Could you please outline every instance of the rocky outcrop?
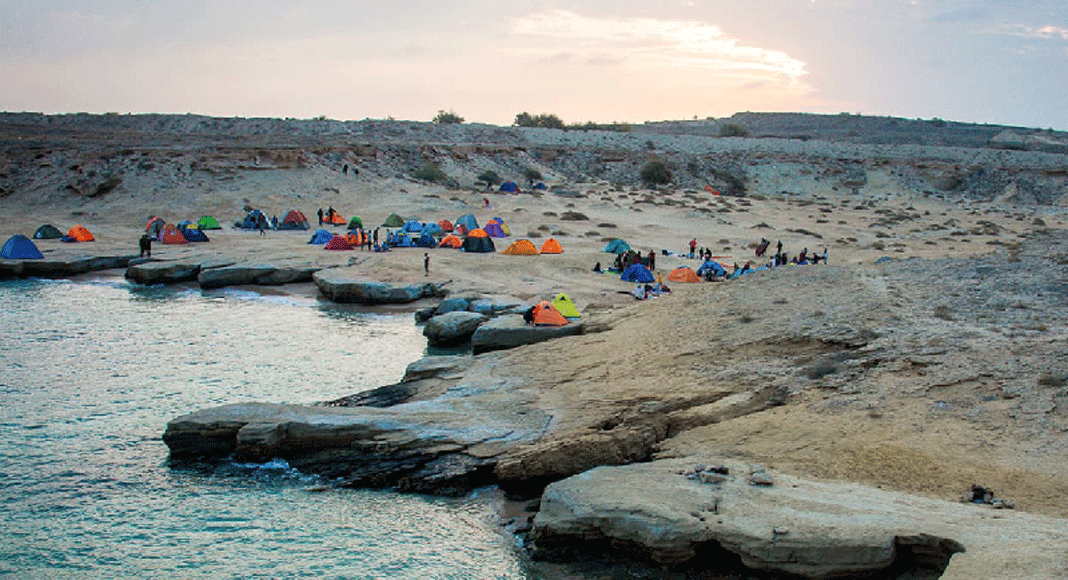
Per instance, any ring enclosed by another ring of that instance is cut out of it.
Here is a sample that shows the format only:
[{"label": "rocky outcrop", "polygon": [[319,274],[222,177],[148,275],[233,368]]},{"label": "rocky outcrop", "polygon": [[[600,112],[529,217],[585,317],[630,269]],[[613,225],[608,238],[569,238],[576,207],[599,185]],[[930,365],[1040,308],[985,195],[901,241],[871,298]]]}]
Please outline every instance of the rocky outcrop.
[{"label": "rocky outcrop", "polygon": [[336,268],[317,271],[312,278],[323,295],[334,302],[343,303],[376,304],[401,304],[410,303],[423,298],[443,297],[446,293],[442,284],[429,283],[415,284],[392,284],[362,279],[358,270],[351,268]]},{"label": "rocky outcrop", "polygon": [[28,260],[22,261],[0,260],[0,278],[13,277],[65,278],[95,271],[124,268],[138,256],[86,256],[65,260]]},{"label": "rocky outcrop", "polygon": [[435,316],[428,320],[422,334],[427,337],[429,343],[434,346],[448,346],[466,343],[481,324],[489,319],[485,316],[477,313],[457,310]]},{"label": "rocky outcrop", "polygon": [[564,336],[583,334],[583,323],[570,323],[560,327],[542,326],[533,326],[526,323],[520,315],[509,315],[496,318],[478,327],[470,339],[475,353],[512,348],[526,344],[532,344]]},{"label": "rocky outcrop", "polygon": [[311,266],[295,267],[280,267],[269,265],[240,264],[222,267],[201,269],[197,279],[202,289],[210,289],[240,285],[279,285],[289,283],[304,282],[311,281],[314,273],[319,269]]},{"label": "rocky outcrop", "polygon": [[1032,577],[1053,577],[1062,572],[1068,559],[1058,548],[1068,537],[1053,519],[1007,517],[993,520],[985,508],[894,493],[854,484],[810,481],[778,474],[771,476],[760,467],[717,460],[715,470],[681,459],[617,467],[601,467],[552,484],[545,491],[533,530],[536,553],[545,558],[568,559],[585,546],[598,551],[612,545],[664,565],[677,565],[726,550],[750,569],[819,579],[865,574],[900,565],[950,577],[967,578],[972,570],[1002,566],[1005,561],[1040,563],[1045,572]]},{"label": "rocky outcrop", "polygon": [[201,270],[201,264],[167,262],[144,262],[128,266],[124,277],[136,283],[147,285],[168,284],[196,280]]}]

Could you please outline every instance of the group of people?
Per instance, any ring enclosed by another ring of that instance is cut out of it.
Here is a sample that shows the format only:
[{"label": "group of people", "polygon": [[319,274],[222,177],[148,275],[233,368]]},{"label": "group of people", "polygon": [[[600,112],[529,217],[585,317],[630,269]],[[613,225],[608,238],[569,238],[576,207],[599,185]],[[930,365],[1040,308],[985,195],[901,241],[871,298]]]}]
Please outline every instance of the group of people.
[{"label": "group of people", "polygon": [[324,216],[328,222],[333,223],[334,217],[337,214],[334,208],[331,206],[325,211],[320,207],[317,211],[318,218],[318,222],[320,226],[324,224]]},{"label": "group of people", "polygon": [[656,266],[656,253],[652,250],[645,256],[638,252],[633,250],[629,250],[620,254],[617,254],[613,265],[616,270],[621,272],[625,270],[633,264],[643,264],[651,270],[655,270]]}]

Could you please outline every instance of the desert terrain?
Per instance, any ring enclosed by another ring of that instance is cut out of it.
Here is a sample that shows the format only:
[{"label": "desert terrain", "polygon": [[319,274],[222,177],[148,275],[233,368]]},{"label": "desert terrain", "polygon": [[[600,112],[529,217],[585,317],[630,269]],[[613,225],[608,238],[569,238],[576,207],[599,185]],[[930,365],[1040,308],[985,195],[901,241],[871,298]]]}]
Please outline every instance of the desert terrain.
[{"label": "desert terrain", "polygon": [[[158,215],[171,222],[213,214],[225,226],[206,244],[154,245],[154,259],[353,267],[368,279],[390,282],[447,282],[450,292],[534,302],[566,291],[599,331],[477,357],[475,375],[504,374],[553,417],[540,437],[503,457],[496,469],[502,479],[553,481],[597,465],[712,455],[761,464],[783,473],[829,481],[853,482],[952,503],[976,483],[1014,500],[1017,511],[1068,519],[1068,195],[1068,163],[1064,135],[1047,131],[900,120],[741,116],[731,120],[637,126],[628,134],[412,123],[218,119],[189,116],[49,116],[0,115],[0,235],[31,234],[41,224],[88,226],[98,240],[87,244],[37,243],[47,258],[133,254],[148,217]],[[480,222],[501,216],[513,232],[490,255],[431,249],[430,276],[423,277],[423,249],[329,252],[306,243],[316,227],[315,209],[330,207],[374,226],[390,215],[435,222],[473,212]],[[828,250],[828,265],[779,267],[724,282],[673,285],[671,294],[636,302],[618,276],[590,271],[613,257],[600,251],[614,237],[645,253],[655,251],[659,273],[700,263],[682,254],[691,238],[727,263],[762,265],[752,250],[763,237],[789,252]],[[252,208],[281,217],[292,208],[302,210],[312,222],[310,231],[247,232],[230,226]],[[513,239],[528,238],[537,246],[551,236],[564,246],[562,255],[512,256],[499,254]],[[637,176],[650,159],[664,160],[674,173],[673,183],[650,189]],[[475,183],[487,169],[519,184],[523,193],[503,193]],[[748,122],[750,138],[716,136],[716,124]],[[412,176],[430,162],[450,178],[435,184]],[[524,171],[535,169],[548,190],[530,190]],[[313,293],[316,287],[304,283],[281,291]]]}]

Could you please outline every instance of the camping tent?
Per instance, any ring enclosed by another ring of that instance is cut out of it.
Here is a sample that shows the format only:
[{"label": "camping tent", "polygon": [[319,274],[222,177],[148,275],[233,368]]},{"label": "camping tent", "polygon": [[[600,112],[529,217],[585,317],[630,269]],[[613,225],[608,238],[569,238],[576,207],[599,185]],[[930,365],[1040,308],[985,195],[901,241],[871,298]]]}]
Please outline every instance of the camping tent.
[{"label": "camping tent", "polygon": [[335,211],[334,213],[327,212],[323,217],[323,223],[333,225],[343,225],[347,224],[347,220],[340,214]]},{"label": "camping tent", "polygon": [[569,296],[565,293],[559,293],[552,302],[553,305],[559,313],[569,320],[575,320],[581,318],[581,314]]},{"label": "camping tent", "polygon": [[473,229],[468,232],[468,237],[485,238],[489,237],[486,231],[482,229]]},{"label": "camping tent", "polygon": [[149,220],[145,227],[146,232],[148,232],[150,236],[154,236],[158,235],[158,232],[162,230],[166,224],[164,219],[156,216],[152,216]]},{"label": "camping tent", "polygon": [[310,228],[309,223],[305,215],[300,211],[292,208],[285,216],[279,224],[277,229],[284,230],[306,230]]},{"label": "camping tent", "polygon": [[260,224],[264,223],[266,228],[270,228],[270,220],[266,214],[259,210],[250,210],[242,222],[235,224],[238,228],[255,230],[260,228]]},{"label": "camping tent", "polygon": [[562,326],[568,324],[568,320],[554,307],[551,301],[543,300],[534,307],[533,318],[533,323],[538,326]]},{"label": "camping tent", "polygon": [[445,235],[444,230],[438,224],[431,222],[427,222],[421,231],[424,234],[428,234],[440,237]]},{"label": "camping tent", "polygon": [[324,229],[318,229],[311,237],[308,243],[310,244],[321,245],[325,244],[332,238],[334,234]]},{"label": "camping tent", "polygon": [[391,235],[387,243],[389,247],[413,247],[414,244],[410,237],[405,233],[399,232]]},{"label": "camping tent", "polygon": [[469,232],[469,228],[462,224],[456,224],[453,230],[454,234],[466,236]]},{"label": "camping tent", "polygon": [[437,223],[444,232],[452,232],[454,227],[453,223],[446,219],[441,220]]},{"label": "camping tent", "polygon": [[363,229],[363,223],[361,218],[357,216],[353,216],[350,220],[347,229],[351,230],[356,229]]},{"label": "camping tent", "polygon": [[519,192],[519,188],[515,182],[502,182],[499,188],[499,191],[504,192],[510,192],[515,193]]},{"label": "camping tent", "polygon": [[501,228],[503,232],[507,235],[511,235],[511,231],[509,227],[504,220],[500,217],[494,217],[493,219]]},{"label": "camping tent", "polygon": [[410,233],[420,233],[423,229],[423,224],[416,220],[410,220],[405,223],[403,227],[403,231]]},{"label": "camping tent", "polygon": [[212,216],[203,216],[197,221],[198,225],[201,230],[209,230],[223,229],[217,220],[217,219]]},{"label": "camping tent", "polygon": [[533,189],[542,190],[547,190],[548,188],[545,183],[539,182],[533,186]]},{"label": "camping tent", "polygon": [[683,283],[694,283],[701,282],[701,280],[693,270],[686,266],[680,266],[670,272],[667,278],[669,281]]},{"label": "camping tent", "polygon": [[369,235],[361,229],[356,229],[352,230],[349,230],[345,236],[346,242],[353,247],[358,247],[366,245],[370,239]]},{"label": "camping tent", "polygon": [[499,224],[495,221],[490,220],[483,229],[489,237],[499,238],[503,238],[508,236],[501,228]]},{"label": "camping tent", "polygon": [[455,221],[455,225],[458,226],[462,225],[469,231],[479,229],[478,223],[473,214],[468,213],[461,217]]},{"label": "camping tent", "polygon": [[559,254],[563,253],[562,247],[559,243],[555,238],[548,238],[543,244],[540,250],[540,254]]},{"label": "camping tent", "polygon": [[189,242],[208,242],[210,241],[207,235],[201,230],[195,227],[188,227],[180,230],[183,237]]},{"label": "camping tent", "polygon": [[168,225],[162,230],[161,237],[161,243],[172,245],[179,244],[185,244],[189,243],[188,241],[182,233],[176,226]]},{"label": "camping tent", "polygon": [[324,250],[352,250],[353,248],[347,241],[345,237],[340,235],[334,235],[324,246]]},{"label": "camping tent", "polygon": [[185,229],[189,227],[198,227],[190,220],[183,220],[174,225],[179,229]]},{"label": "camping tent", "polygon": [[416,246],[427,248],[433,248],[437,247],[437,241],[434,236],[428,233],[423,232],[420,236],[415,242]]},{"label": "camping tent", "polygon": [[79,225],[75,225],[68,231],[67,238],[71,238],[71,241],[82,242],[87,242],[94,241],[93,235],[83,226]]},{"label": "camping tent", "polygon": [[463,246],[463,242],[458,236],[450,234],[444,237],[439,244],[439,247],[444,247],[459,248]]},{"label": "camping tent", "polygon": [[608,243],[603,250],[603,252],[618,254],[622,254],[632,249],[623,239],[614,239]]},{"label": "camping tent", "polygon": [[[477,237],[479,236],[469,236],[462,242],[462,249],[464,252],[479,253],[487,253],[495,251],[495,247],[491,238],[487,236]],[[478,232],[482,230],[474,230]]]},{"label": "camping tent", "polygon": [[391,228],[398,227],[403,227],[406,221],[398,215],[392,212],[383,223],[382,226]]},{"label": "camping tent", "polygon": [[705,271],[711,271],[714,276],[725,276],[726,272],[722,265],[713,260],[706,260],[698,269],[696,273],[698,277],[705,275]]},{"label": "camping tent", "polygon": [[63,237],[63,233],[54,226],[50,224],[44,224],[36,230],[33,236],[34,239],[59,239]]},{"label": "camping tent", "polygon": [[44,257],[32,240],[20,234],[15,234],[9,238],[0,251],[0,258],[19,260],[38,259],[43,259]]},{"label": "camping tent", "polygon": [[501,253],[511,255],[537,255],[538,252],[534,245],[528,240],[524,239],[521,239],[514,242],[505,250]]},{"label": "camping tent", "polygon": [[645,266],[641,264],[631,264],[621,275],[621,280],[629,282],[637,282],[642,283],[655,281],[655,278],[649,269]]}]

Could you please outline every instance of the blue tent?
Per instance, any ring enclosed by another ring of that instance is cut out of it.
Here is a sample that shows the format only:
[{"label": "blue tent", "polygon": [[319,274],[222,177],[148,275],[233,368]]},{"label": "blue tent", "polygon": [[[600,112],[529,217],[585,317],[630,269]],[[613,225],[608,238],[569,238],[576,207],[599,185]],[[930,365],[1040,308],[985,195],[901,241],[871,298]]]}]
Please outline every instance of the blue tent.
[{"label": "blue tent", "polygon": [[445,234],[444,230],[442,229],[440,225],[431,222],[426,224],[421,231],[422,234],[428,234],[434,236],[444,236]]},{"label": "blue tent", "polygon": [[711,260],[707,260],[700,266],[696,272],[697,276],[704,276],[705,272],[711,270],[714,276],[725,276],[726,272],[720,264]]},{"label": "blue tent", "polygon": [[518,191],[518,185],[514,182],[502,182],[499,189],[502,192],[510,192],[514,193]]},{"label": "blue tent", "polygon": [[621,274],[621,280],[629,282],[637,282],[641,283],[650,282],[654,282],[655,278],[649,269],[645,266],[641,264],[632,264]]},{"label": "blue tent", "polygon": [[390,247],[413,247],[414,245],[410,237],[404,233],[393,233],[387,242]]},{"label": "blue tent", "polygon": [[9,238],[0,251],[0,258],[20,260],[33,259],[43,259],[44,257],[32,240],[20,234],[15,234]]},{"label": "blue tent", "polygon": [[606,245],[602,252],[609,252],[607,253],[621,254],[631,250],[631,247],[624,241],[620,239],[614,239]]},{"label": "blue tent", "polygon": [[244,229],[259,229],[261,222],[265,224],[266,229],[271,229],[271,220],[266,214],[259,210],[254,209],[247,214],[243,221],[235,224],[235,226]]},{"label": "blue tent", "polygon": [[416,246],[427,248],[437,248],[437,241],[434,236],[424,231],[415,243]]},{"label": "blue tent", "polygon": [[418,233],[422,231],[424,226],[421,222],[414,220],[410,220],[405,223],[403,227],[403,231],[413,233]]},{"label": "blue tent", "polygon": [[535,189],[542,190],[546,190],[549,188],[543,183],[539,182],[532,187]]},{"label": "blue tent", "polygon": [[479,229],[479,225],[476,219],[472,214],[469,213],[455,220],[455,226],[463,225],[469,231],[476,229]]},{"label": "blue tent", "polygon": [[179,230],[187,241],[192,242],[208,242],[210,241],[207,235],[198,228],[187,227]]},{"label": "blue tent", "polygon": [[334,234],[324,229],[318,229],[313,235],[309,241],[308,244],[324,245],[332,238]]}]

